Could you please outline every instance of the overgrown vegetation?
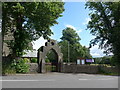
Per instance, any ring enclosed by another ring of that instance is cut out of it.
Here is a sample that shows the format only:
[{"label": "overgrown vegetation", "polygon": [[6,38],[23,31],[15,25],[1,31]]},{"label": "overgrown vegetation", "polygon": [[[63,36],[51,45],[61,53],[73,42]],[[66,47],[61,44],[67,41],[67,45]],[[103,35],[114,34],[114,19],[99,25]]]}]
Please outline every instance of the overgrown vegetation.
[{"label": "overgrown vegetation", "polygon": [[[14,60],[12,60],[12,62],[10,61],[10,62],[6,62],[7,61],[3,62],[3,65],[2,65],[2,72],[3,74],[28,73],[29,72],[29,65],[27,64],[28,62],[26,59],[22,59],[22,58],[16,60],[14,59]],[[8,61],[8,60],[7,60]]]}]

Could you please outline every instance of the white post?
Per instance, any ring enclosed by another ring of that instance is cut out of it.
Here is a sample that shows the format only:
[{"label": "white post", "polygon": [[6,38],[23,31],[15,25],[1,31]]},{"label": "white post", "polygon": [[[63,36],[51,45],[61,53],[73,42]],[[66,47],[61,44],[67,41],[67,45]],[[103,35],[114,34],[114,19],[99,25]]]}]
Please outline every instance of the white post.
[{"label": "white post", "polygon": [[70,53],[69,46],[69,40],[68,42],[68,64],[70,61],[70,56],[69,53],[70,55],[69,51]]}]

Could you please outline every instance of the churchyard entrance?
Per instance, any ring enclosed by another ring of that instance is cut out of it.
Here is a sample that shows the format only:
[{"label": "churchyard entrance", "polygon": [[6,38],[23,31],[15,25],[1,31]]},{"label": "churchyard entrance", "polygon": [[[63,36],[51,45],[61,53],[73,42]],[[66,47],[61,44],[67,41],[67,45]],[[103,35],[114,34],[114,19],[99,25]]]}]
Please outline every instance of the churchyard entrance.
[{"label": "churchyard entrance", "polygon": [[40,47],[38,50],[38,70],[40,73],[51,72],[61,72],[62,67],[62,63],[63,59],[62,61],[63,55],[61,52],[61,50],[59,46],[58,46],[56,41],[51,39],[49,40],[45,43],[45,46]]}]

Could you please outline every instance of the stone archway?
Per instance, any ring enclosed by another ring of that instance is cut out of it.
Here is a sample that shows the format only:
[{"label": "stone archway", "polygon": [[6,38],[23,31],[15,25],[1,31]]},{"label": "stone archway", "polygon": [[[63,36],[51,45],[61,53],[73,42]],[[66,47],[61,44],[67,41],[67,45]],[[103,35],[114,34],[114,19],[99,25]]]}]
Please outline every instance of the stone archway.
[{"label": "stone archway", "polygon": [[56,53],[58,56],[58,61],[57,68],[57,72],[61,72],[62,66],[61,67],[63,59],[63,53],[62,55],[60,47],[55,40],[49,39],[51,40],[48,40],[45,44],[45,46],[40,47],[38,50],[38,69],[40,73],[44,73],[45,71],[45,61],[46,55],[49,51],[49,50],[53,49]]}]

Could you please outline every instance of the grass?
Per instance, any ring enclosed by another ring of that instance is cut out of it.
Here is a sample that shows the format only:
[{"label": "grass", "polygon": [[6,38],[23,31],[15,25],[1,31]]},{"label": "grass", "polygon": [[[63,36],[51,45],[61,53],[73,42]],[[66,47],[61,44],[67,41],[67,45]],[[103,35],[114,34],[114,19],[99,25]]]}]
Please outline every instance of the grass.
[{"label": "grass", "polygon": [[108,64],[89,64],[92,66],[100,66],[98,65],[109,67],[114,67]]}]

